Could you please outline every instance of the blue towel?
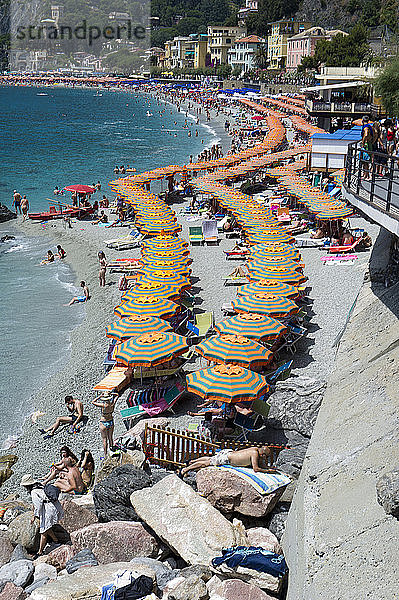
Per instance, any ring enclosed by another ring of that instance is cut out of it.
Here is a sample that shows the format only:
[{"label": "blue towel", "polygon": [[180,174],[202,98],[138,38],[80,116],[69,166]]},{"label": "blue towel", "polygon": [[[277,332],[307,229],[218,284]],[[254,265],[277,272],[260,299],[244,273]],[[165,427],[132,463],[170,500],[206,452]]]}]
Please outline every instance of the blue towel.
[{"label": "blue towel", "polygon": [[258,493],[264,495],[272,493],[282,487],[286,486],[291,482],[291,478],[287,475],[281,472],[267,473],[262,473],[256,472],[251,468],[231,466],[232,465],[221,465],[216,468],[232,471],[253,487],[255,488]]}]

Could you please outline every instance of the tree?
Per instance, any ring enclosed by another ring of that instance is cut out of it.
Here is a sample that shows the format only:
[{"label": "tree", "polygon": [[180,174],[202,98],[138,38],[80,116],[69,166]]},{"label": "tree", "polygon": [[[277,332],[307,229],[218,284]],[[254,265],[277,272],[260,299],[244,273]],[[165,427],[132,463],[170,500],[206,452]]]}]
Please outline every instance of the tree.
[{"label": "tree", "polygon": [[229,65],[222,64],[217,67],[216,72],[217,76],[223,79],[228,79],[230,76],[232,71],[232,67]]},{"label": "tree", "polygon": [[255,55],[255,63],[260,69],[264,69],[266,68],[268,63],[267,48],[266,44],[261,44],[258,48]]},{"label": "tree", "polygon": [[390,63],[389,63],[380,75],[376,78],[374,86],[376,94],[380,97],[383,105],[388,115],[395,116],[395,117],[399,115],[399,58],[397,58]]}]

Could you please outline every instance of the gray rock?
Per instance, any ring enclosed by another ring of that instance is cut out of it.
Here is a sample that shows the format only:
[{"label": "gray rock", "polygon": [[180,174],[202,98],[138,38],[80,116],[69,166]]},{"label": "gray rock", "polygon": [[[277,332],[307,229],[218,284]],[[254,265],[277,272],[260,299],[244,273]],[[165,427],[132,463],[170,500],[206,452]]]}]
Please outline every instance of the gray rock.
[{"label": "gray rock", "polygon": [[94,487],[93,496],[97,516],[100,522],[117,521],[139,521],[138,517],[130,502],[130,496],[133,492],[151,486],[151,479],[144,471],[130,464],[127,464],[123,466],[115,468],[110,475]]},{"label": "gray rock", "polygon": [[97,522],[97,518],[93,511],[78,505],[70,499],[61,501],[61,504],[64,510],[64,516],[60,524],[66,531],[70,533],[79,529]]},{"label": "gray rock", "polygon": [[139,515],[170,548],[188,563],[208,565],[210,560],[218,554],[223,547],[228,547],[239,544],[245,545],[246,541],[245,533],[238,527],[232,524],[223,516],[205,499],[201,497],[175,475],[170,475],[150,488],[134,492],[131,496],[131,503]]},{"label": "gray rock", "polygon": [[272,512],[269,520],[267,526],[270,532],[274,534],[279,541],[280,541],[285,529],[285,525],[288,515],[288,506],[285,504],[279,503]]},{"label": "gray rock", "polygon": [[145,461],[145,456],[143,452],[139,450],[135,450],[127,452],[122,452],[118,455],[111,455],[107,456],[100,466],[96,474],[95,485],[96,485],[111,475],[111,474],[115,469],[123,466],[129,464],[138,468],[142,468]]},{"label": "gray rock", "polygon": [[36,564],[34,575],[34,582],[45,578],[53,580],[57,579],[57,569],[53,566],[47,563],[42,563]]},{"label": "gray rock", "polygon": [[21,544],[18,544],[14,549],[8,562],[12,562],[17,560],[21,560],[30,559],[28,552],[25,550]]},{"label": "gray rock", "polygon": [[303,376],[291,377],[285,381],[277,382],[276,388],[270,399],[271,408],[268,417],[268,426],[275,429],[294,430],[309,438],[311,436],[326,386],[326,382]]},{"label": "gray rock", "polygon": [[22,514],[22,513],[27,512],[27,508],[23,506],[17,505],[7,508],[7,509],[4,514],[2,520],[6,525],[8,525],[17,517]]},{"label": "gray rock", "polygon": [[13,547],[6,532],[0,530],[0,567],[9,562],[13,551]]},{"label": "gray rock", "polygon": [[307,448],[307,444],[301,444],[285,450],[281,451],[276,462],[276,467],[285,473],[289,474],[296,479],[299,477],[303,462],[306,454]]},{"label": "gray rock", "polygon": [[387,514],[394,516],[395,518],[399,518],[399,468],[396,468],[382,475],[377,481],[376,487],[377,489],[377,499],[379,503],[383,508]]},{"label": "gray rock", "polygon": [[192,565],[180,570],[180,576],[188,578],[194,575],[202,579],[206,583],[212,578],[213,574],[211,570],[208,566],[202,565]]},{"label": "gray rock", "polygon": [[5,205],[1,204],[0,205],[0,223],[4,222],[17,218],[17,215],[9,210]]},{"label": "gray rock", "polygon": [[33,576],[34,570],[34,566],[32,562],[28,560],[21,560],[6,564],[0,568],[0,582],[12,582],[15,586],[25,588],[29,583]]},{"label": "gray rock", "polygon": [[18,516],[9,524],[8,531],[8,535],[10,540],[13,545],[21,544],[28,552],[37,552],[39,541],[39,525],[36,519],[32,524],[31,521],[32,513],[29,511]]},{"label": "gray rock", "polygon": [[205,583],[199,575],[192,574],[187,577],[178,576],[177,578],[171,580],[166,586],[164,592],[164,597],[165,597],[171,600],[206,600],[208,597],[208,591]]},{"label": "gray rock", "polygon": [[35,590],[42,587],[47,584],[50,580],[50,578],[48,577],[43,577],[43,578],[36,580],[31,584],[25,588],[25,593],[30,594]]},{"label": "gray rock", "polygon": [[82,567],[90,567],[98,565],[98,561],[93,553],[90,549],[86,548],[77,553],[77,554],[66,563],[66,570],[70,575]]}]

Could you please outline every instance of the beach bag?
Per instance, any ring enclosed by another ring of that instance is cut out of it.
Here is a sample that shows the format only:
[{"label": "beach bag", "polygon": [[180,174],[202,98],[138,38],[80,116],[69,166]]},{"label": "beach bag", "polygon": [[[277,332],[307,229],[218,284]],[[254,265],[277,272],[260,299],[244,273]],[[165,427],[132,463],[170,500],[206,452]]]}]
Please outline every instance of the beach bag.
[{"label": "beach bag", "polygon": [[60,489],[54,485],[49,483],[44,486],[44,491],[49,501],[54,502],[58,501],[60,493]]},{"label": "beach bag", "polygon": [[153,590],[153,580],[149,576],[141,575],[136,579],[129,584],[121,588],[115,590],[114,596],[114,600],[138,600],[146,596],[151,594]]}]

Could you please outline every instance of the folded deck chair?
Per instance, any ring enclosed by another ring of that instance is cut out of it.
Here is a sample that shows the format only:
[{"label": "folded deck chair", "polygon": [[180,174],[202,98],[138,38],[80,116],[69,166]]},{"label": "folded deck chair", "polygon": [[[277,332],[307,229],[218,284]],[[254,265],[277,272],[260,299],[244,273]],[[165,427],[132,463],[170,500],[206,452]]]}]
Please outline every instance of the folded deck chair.
[{"label": "folded deck chair", "polygon": [[205,337],[211,334],[213,330],[214,324],[214,317],[213,312],[207,312],[203,313],[200,313],[195,316],[195,324],[199,332],[199,337]]},{"label": "folded deck chair", "polygon": [[217,226],[218,232],[223,232],[224,230],[224,226],[228,220],[228,215],[224,215],[221,219],[217,221]]},{"label": "folded deck chair", "polygon": [[235,440],[241,440],[248,441],[248,433],[255,431],[261,427],[263,422],[261,415],[255,413],[250,415],[243,415],[240,413],[238,411],[234,419],[234,425],[241,431],[240,435]]},{"label": "folded deck chair", "polygon": [[191,245],[196,244],[194,243],[202,244],[203,242],[203,236],[202,227],[196,227],[192,226],[194,227],[189,227],[189,240]]},{"label": "folded deck chair", "polygon": [[93,390],[100,391],[119,391],[123,389],[129,383],[130,379],[126,374],[126,367],[115,367],[115,365],[104,378],[97,384],[93,388]]},{"label": "folded deck chair", "polygon": [[121,416],[124,421],[125,427],[129,430],[133,424],[132,419],[142,416],[156,416],[168,410],[173,411],[173,407],[185,392],[185,385],[180,381],[165,391],[164,390],[157,400],[145,402],[145,396],[142,397],[144,401],[134,406],[124,409],[120,411]]},{"label": "folded deck chair", "polygon": [[132,229],[127,235],[119,238],[107,240],[104,242],[107,247],[116,249],[117,250],[122,250],[135,248],[140,246],[140,244],[144,237],[137,229]]}]

